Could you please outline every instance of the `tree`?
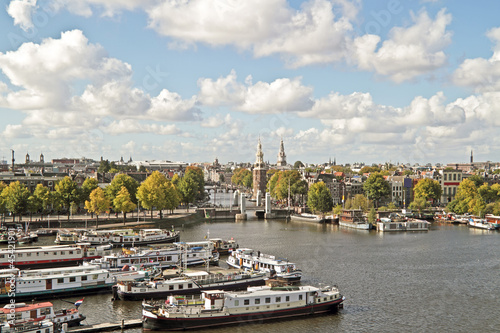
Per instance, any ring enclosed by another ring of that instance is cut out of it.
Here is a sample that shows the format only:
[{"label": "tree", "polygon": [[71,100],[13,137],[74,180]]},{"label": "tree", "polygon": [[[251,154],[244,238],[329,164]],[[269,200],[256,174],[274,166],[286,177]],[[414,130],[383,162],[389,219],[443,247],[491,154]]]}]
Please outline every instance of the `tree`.
[{"label": "tree", "polygon": [[303,195],[307,194],[307,182],[303,181],[300,174],[297,170],[292,170],[288,171],[279,171],[274,174],[269,181],[267,185],[267,188],[272,197],[281,200],[288,199],[288,194],[292,198],[297,195]]},{"label": "tree", "polygon": [[140,165],[138,171],[139,172],[147,172],[147,171],[144,165]]},{"label": "tree", "polygon": [[417,210],[420,214],[421,212],[421,211],[428,207],[429,204],[427,200],[423,197],[419,197],[417,198],[416,198],[410,203],[409,208],[412,210]]},{"label": "tree", "polygon": [[236,185],[242,185],[240,186],[251,187],[245,185],[245,178],[248,177],[252,177],[252,173],[250,170],[242,168],[239,168],[235,169],[232,177],[231,178],[231,182]]},{"label": "tree", "polygon": [[69,222],[70,216],[70,211],[72,203],[78,204],[81,196],[79,189],[74,181],[68,176],[59,181],[55,186],[55,191],[59,194],[62,201],[64,207],[67,208],[67,216]]},{"label": "tree", "polygon": [[370,175],[363,185],[363,189],[368,197],[373,200],[377,203],[381,199],[388,196],[391,192],[391,188],[390,183],[386,181],[381,173],[375,172]]},{"label": "tree", "polygon": [[167,181],[164,185],[164,190],[166,191],[167,203],[166,207],[164,207],[172,212],[173,212],[175,208],[179,206],[180,202],[180,197],[179,192],[175,185],[171,182],[167,180]]},{"label": "tree", "polygon": [[137,205],[131,200],[131,197],[129,192],[125,186],[121,186],[123,187],[121,189],[116,196],[113,201],[113,205],[115,209],[115,211],[121,211],[123,214],[123,222],[125,226],[126,214],[126,213],[130,212],[136,209]]},{"label": "tree", "polygon": [[3,190],[8,186],[2,181],[0,181],[0,213],[5,214],[7,212],[6,210],[4,197],[2,195]]},{"label": "tree", "polygon": [[197,193],[197,185],[195,180],[191,177],[183,177],[180,181],[178,186],[180,197],[180,201],[186,204],[187,210],[188,212],[189,210],[189,203],[193,203]]},{"label": "tree", "polygon": [[167,181],[166,177],[158,171],[154,171],[137,189],[137,197],[142,207],[143,207],[151,211],[151,218],[153,218],[153,208],[156,207],[156,209],[160,210],[160,215],[162,214],[161,210],[166,208],[168,203],[167,198],[167,194],[165,190],[165,184]]},{"label": "tree", "polygon": [[448,206],[449,209],[458,214],[471,213],[476,214],[483,213],[485,208],[486,208],[486,204],[483,199],[479,193],[473,180],[469,179],[464,179],[458,187],[457,192],[455,198]]},{"label": "tree", "polygon": [[478,192],[479,194],[486,203],[491,203],[500,200],[500,184],[494,184],[490,186],[486,183],[485,183],[478,188]]},{"label": "tree", "polygon": [[18,181],[9,184],[9,186],[5,187],[1,193],[2,199],[5,205],[5,208],[13,214],[13,220],[15,220],[15,216],[19,214],[19,220],[21,223],[21,214],[27,210],[28,204],[28,198],[30,197],[30,193],[26,186]]},{"label": "tree", "polygon": [[96,214],[96,230],[98,226],[98,218],[100,214],[108,210],[111,204],[110,200],[106,197],[104,191],[99,187],[94,189],[89,196],[89,200],[85,202],[85,208],[90,212]]},{"label": "tree", "polygon": [[304,167],[304,164],[299,160],[300,161],[296,161],[293,166],[294,169],[299,169]]},{"label": "tree", "polygon": [[369,201],[367,197],[362,194],[358,194],[351,198],[348,206],[352,209],[361,209],[366,212],[369,211],[370,207],[372,207],[373,202]]},{"label": "tree", "polygon": [[333,207],[333,203],[332,198],[330,192],[326,186],[324,182],[318,182],[311,185],[308,192],[308,199],[307,203],[310,209],[314,212],[325,213],[331,211]]},{"label": "tree", "polygon": [[98,183],[97,179],[89,177],[90,178],[86,178],[82,185],[81,189],[81,193],[82,197],[81,198],[81,202],[84,202],[88,200],[91,192],[98,187]]},{"label": "tree", "polygon": [[367,219],[370,224],[373,224],[376,220],[376,212],[374,207],[372,207],[369,212],[367,216]]},{"label": "tree", "polygon": [[361,168],[359,172],[359,175],[364,175],[362,174],[368,173],[381,172],[381,169],[377,166],[365,166]]},{"label": "tree", "polygon": [[101,160],[100,163],[99,167],[97,171],[97,172],[101,173],[105,173],[109,171],[111,167],[109,161],[107,160]]},{"label": "tree", "polygon": [[475,174],[477,175],[473,175],[468,179],[475,183],[476,188],[478,188],[482,185],[483,185],[485,181],[484,178],[479,175]]},{"label": "tree", "polygon": [[429,178],[425,178],[417,182],[414,189],[414,198],[422,198],[426,201],[432,200],[435,201],[440,201],[442,191],[440,183],[437,181]]},{"label": "tree", "polygon": [[205,189],[204,174],[202,169],[198,167],[192,166],[188,166],[182,178],[190,178],[194,181],[193,184],[195,184],[195,199],[198,200],[203,200],[205,197]]},{"label": "tree", "polygon": [[[107,186],[105,192],[107,196],[113,204],[113,209],[114,207],[115,212],[124,211],[114,206],[114,201],[119,193],[124,186],[127,190],[132,203],[137,204],[137,198],[136,196],[139,185],[137,181],[131,177],[125,174],[119,174],[114,177],[109,186]],[[126,212],[124,212],[124,219],[126,219]]]}]

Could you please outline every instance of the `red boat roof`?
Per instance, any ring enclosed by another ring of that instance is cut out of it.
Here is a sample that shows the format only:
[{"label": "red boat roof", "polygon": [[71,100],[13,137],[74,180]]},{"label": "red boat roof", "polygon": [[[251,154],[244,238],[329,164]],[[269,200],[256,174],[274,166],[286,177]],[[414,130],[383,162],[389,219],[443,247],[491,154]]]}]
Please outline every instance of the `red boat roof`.
[{"label": "red boat roof", "polygon": [[[29,311],[34,310],[40,308],[51,307],[54,305],[50,302],[43,302],[41,303],[31,304],[19,303],[15,303],[15,312]],[[9,304],[1,308],[0,309],[4,315],[10,313],[11,309],[11,305]]]}]

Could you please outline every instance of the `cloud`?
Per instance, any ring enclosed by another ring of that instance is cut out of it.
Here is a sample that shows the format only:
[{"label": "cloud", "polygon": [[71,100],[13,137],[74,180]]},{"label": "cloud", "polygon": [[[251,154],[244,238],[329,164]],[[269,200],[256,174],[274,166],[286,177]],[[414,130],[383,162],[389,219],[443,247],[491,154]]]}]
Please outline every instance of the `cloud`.
[{"label": "cloud", "polygon": [[9,4],[7,8],[7,12],[14,20],[14,25],[18,25],[25,31],[33,27],[32,16],[36,8],[36,0],[12,0]]},{"label": "cloud", "polygon": [[381,46],[377,49],[381,40],[380,36],[368,34],[355,38],[351,50],[353,61],[361,70],[373,71],[381,75],[389,76],[392,81],[399,82],[409,80],[423,74],[429,73],[447,64],[447,58],[443,49],[451,43],[451,33],[445,29],[451,22],[451,14],[447,14],[443,8],[438,13],[433,21],[425,11],[421,11],[418,15],[412,15],[414,24],[406,28],[400,27],[393,27],[390,32],[390,38],[384,41]]},{"label": "cloud", "polygon": [[488,59],[481,58],[467,59],[457,68],[453,74],[452,79],[455,84],[462,86],[467,86],[473,88],[476,92],[495,91],[500,91],[500,28],[493,28],[487,32],[488,38],[494,43],[493,50],[493,55]]},{"label": "cloud", "polygon": [[312,99],[312,87],[302,86],[300,77],[292,79],[286,78],[277,79],[270,83],[260,81],[254,84],[250,76],[246,78],[245,83],[241,83],[237,81],[236,72],[232,71],[228,76],[219,78],[215,81],[208,78],[199,79],[198,84],[200,88],[198,99],[203,105],[212,106],[228,106],[236,110],[254,114],[263,114],[287,112],[301,111],[309,109],[314,103]]},{"label": "cloud", "polygon": [[136,133],[150,133],[162,135],[174,135],[182,133],[175,124],[166,125],[152,124],[146,124],[135,121],[130,119],[125,120],[113,121],[112,123],[102,129],[106,132],[113,135],[125,134]]},{"label": "cloud", "polygon": [[[192,121],[201,119],[201,112],[196,106],[196,97],[185,100],[178,94],[164,89],[156,96],[152,97],[142,89],[134,87],[132,76],[133,72],[130,65],[118,59],[109,57],[105,49],[100,45],[91,43],[79,29],[61,33],[60,39],[50,38],[44,39],[40,44],[24,43],[16,50],[0,54],[0,69],[10,82],[11,89],[4,83],[0,83],[0,107],[24,112],[26,116],[23,121],[23,125],[39,128],[73,128],[76,132],[79,128],[83,134],[86,129],[104,125],[104,121],[129,119],[167,121]],[[170,133],[171,129],[165,127],[151,128],[147,130],[159,133],[165,132]],[[118,133],[112,126],[111,129]]]}]

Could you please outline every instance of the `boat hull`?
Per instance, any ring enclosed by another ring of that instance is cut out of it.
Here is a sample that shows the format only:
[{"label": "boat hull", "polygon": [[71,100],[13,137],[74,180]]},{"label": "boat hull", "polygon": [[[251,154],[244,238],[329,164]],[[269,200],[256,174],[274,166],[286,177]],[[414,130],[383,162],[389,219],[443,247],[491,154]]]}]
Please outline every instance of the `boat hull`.
[{"label": "boat hull", "polygon": [[336,312],[344,299],[338,299],[329,302],[318,304],[313,304],[301,307],[269,311],[259,311],[242,314],[216,315],[209,317],[200,317],[169,318],[154,316],[143,315],[143,330],[150,330],[173,331],[178,331],[190,329],[199,329],[209,327],[236,325],[251,323],[262,323],[267,321],[271,321],[296,318],[306,316],[325,314]]},{"label": "boat hull", "polygon": [[9,297],[9,293],[4,294],[0,294],[0,303],[9,303],[10,298],[14,298],[16,302],[21,301],[26,301],[47,299],[56,298],[60,296],[68,296],[85,295],[98,293],[103,292],[110,292],[112,287],[113,283],[106,283],[104,284],[100,284],[88,286],[71,288],[50,290],[36,291],[31,292],[21,293],[16,292],[14,297]]}]

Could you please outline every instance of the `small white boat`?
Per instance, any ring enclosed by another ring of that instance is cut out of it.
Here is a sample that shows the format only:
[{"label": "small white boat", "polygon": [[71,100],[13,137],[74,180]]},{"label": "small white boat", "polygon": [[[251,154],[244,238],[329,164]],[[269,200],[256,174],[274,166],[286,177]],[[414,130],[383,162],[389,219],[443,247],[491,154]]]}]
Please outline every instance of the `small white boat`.
[{"label": "small white boat", "polygon": [[66,324],[70,327],[79,325],[86,317],[75,308],[69,309],[62,309],[58,311],[55,311],[51,302],[43,302],[34,304],[20,303],[15,303],[6,305],[2,308],[0,308],[0,321],[3,322],[8,321],[10,316],[18,323],[32,320],[34,321],[38,321],[47,319],[57,325]]},{"label": "small white boat", "polygon": [[323,216],[312,214],[307,213],[303,213],[301,214],[294,214],[290,215],[290,217],[291,221],[306,222],[320,223],[324,223],[327,219]]},{"label": "small white boat", "polygon": [[480,228],[478,229],[494,230],[496,229],[494,225],[491,223],[486,221],[486,219],[471,218],[468,223],[469,227]]}]

